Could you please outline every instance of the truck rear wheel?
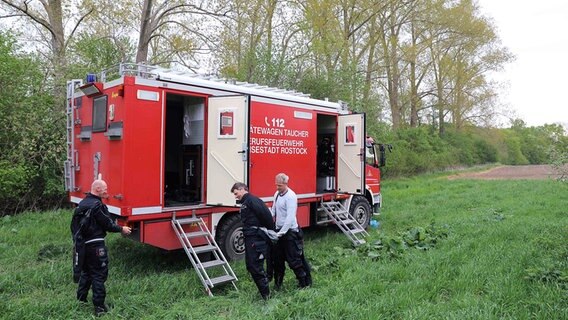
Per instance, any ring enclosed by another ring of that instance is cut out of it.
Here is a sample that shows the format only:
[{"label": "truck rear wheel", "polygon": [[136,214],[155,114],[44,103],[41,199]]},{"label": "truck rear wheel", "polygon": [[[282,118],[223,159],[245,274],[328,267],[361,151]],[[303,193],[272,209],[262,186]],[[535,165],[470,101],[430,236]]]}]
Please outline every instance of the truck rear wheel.
[{"label": "truck rear wheel", "polygon": [[365,229],[366,229],[369,224],[371,218],[372,212],[371,207],[368,201],[365,197],[359,196],[354,196],[351,202],[349,212],[360,225]]},{"label": "truck rear wheel", "polygon": [[216,240],[226,259],[230,261],[244,258],[245,248],[244,235],[242,229],[242,223],[238,214],[233,214],[224,219],[223,219],[217,229]]}]

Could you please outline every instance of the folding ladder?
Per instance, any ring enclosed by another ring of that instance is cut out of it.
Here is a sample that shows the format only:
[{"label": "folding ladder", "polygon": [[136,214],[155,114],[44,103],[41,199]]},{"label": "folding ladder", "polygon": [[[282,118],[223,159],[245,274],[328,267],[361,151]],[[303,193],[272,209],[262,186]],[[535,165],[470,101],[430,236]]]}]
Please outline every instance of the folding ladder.
[{"label": "folding ladder", "polygon": [[322,202],[320,206],[331,220],[337,225],[340,229],[352,242],[356,246],[362,244],[366,242],[364,238],[369,235],[366,231],[348,211],[340,202],[330,201],[332,202]]},{"label": "folding ladder", "polygon": [[[203,220],[195,216],[187,218],[176,219],[175,213],[171,222],[176,234],[197,274],[205,289],[209,296],[213,296],[211,289],[216,285],[231,282],[235,289],[238,290],[235,283],[238,279],[226,259]],[[204,262],[197,255],[208,252],[212,253],[212,260]],[[191,244],[190,239],[201,240],[206,244],[195,246]],[[191,225],[195,231],[186,232],[183,227],[185,225]],[[209,273],[215,273],[214,277],[210,277]],[[196,231],[195,225],[198,227]]]}]

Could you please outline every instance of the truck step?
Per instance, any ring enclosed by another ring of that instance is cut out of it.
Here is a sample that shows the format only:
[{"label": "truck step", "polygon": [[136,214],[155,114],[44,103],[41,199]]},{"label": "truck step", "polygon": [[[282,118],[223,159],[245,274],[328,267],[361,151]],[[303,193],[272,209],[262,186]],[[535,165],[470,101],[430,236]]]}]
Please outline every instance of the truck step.
[{"label": "truck step", "polygon": [[200,237],[208,235],[209,234],[205,231],[194,231],[196,232],[191,232],[185,233],[186,237],[189,238],[193,238]]},{"label": "truck step", "polygon": [[184,218],[175,220],[177,221],[177,222],[183,225],[186,224],[198,223],[202,220],[199,218],[194,218],[190,217],[188,218]]},{"label": "truck step", "polygon": [[204,269],[213,267],[223,265],[227,264],[226,263],[226,262],[222,260],[210,260],[212,261],[201,262],[201,266],[202,265]]},{"label": "truck step", "polygon": [[235,277],[234,277],[230,275],[223,275],[223,276],[212,278],[210,280],[212,286],[223,283],[230,282],[235,280]]},{"label": "truck step", "polygon": [[203,246],[198,246],[193,248],[194,252],[197,253],[210,252],[216,250],[216,247],[212,245],[205,245]]}]

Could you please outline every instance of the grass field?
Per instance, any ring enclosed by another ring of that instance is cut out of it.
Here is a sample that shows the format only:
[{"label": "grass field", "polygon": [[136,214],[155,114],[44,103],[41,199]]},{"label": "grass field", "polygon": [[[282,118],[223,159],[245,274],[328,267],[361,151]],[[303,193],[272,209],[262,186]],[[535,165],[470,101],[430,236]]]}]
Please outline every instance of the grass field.
[{"label": "grass field", "polygon": [[[183,252],[165,252],[110,234],[107,239],[110,255],[110,275],[107,284],[107,302],[115,307],[103,318],[112,319],[568,319],[568,184],[551,180],[511,181],[447,180],[445,175],[429,175],[415,178],[383,181],[384,205],[378,229],[370,229],[369,244],[353,250],[346,237],[335,228],[311,228],[306,231],[306,254],[313,266],[314,286],[308,289],[297,290],[293,273],[288,270],[282,291],[273,292],[273,298],[267,302],[261,301],[242,261],[231,263],[240,279],[237,293],[230,285],[214,289],[215,297],[205,295],[196,275]],[[92,305],[79,305],[74,298],[76,288],[71,279],[71,242],[69,234],[70,210],[61,210],[0,218],[0,319],[87,319],[92,317]]]}]

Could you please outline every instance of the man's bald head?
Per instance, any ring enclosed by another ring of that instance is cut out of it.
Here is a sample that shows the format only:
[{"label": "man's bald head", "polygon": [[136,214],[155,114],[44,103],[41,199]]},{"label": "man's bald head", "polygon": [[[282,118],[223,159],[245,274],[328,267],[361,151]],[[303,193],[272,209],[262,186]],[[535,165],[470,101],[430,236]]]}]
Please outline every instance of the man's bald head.
[{"label": "man's bald head", "polygon": [[102,198],[108,198],[107,188],[107,184],[104,180],[100,179],[96,179],[98,180],[94,180],[91,186],[91,194],[98,196]]}]

